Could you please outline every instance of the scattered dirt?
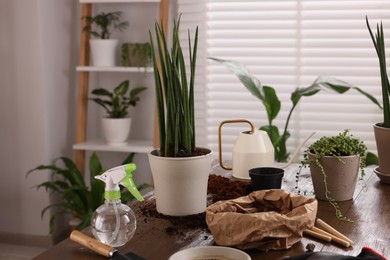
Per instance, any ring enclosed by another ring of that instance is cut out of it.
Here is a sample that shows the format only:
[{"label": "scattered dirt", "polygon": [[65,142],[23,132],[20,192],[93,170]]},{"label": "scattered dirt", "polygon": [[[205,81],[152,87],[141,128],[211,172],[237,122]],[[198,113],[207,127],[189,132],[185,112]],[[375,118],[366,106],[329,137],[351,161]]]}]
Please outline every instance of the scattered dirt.
[{"label": "scattered dirt", "polygon": [[[150,198],[139,204],[133,209],[139,212],[144,217],[143,222],[148,222],[150,218],[166,219],[172,224],[165,229],[166,234],[178,234],[185,233],[181,230],[200,229],[208,230],[208,228],[205,219],[205,213],[202,213],[194,215],[175,217],[176,216],[168,216],[157,212],[156,207],[156,202],[154,198]],[[227,200],[237,198],[246,195],[250,192],[250,187],[249,182],[229,179],[224,177],[212,174],[209,178],[208,187],[208,198],[207,205],[210,205],[215,202],[221,200]]]}]

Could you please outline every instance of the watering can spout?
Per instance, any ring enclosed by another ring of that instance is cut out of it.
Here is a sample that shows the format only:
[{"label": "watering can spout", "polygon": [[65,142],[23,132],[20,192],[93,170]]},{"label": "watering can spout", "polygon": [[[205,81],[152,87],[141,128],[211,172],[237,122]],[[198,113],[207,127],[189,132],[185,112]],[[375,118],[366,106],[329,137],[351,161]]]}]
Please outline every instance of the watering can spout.
[{"label": "watering can spout", "polygon": [[309,133],[306,137],[300,144],[296,149],[290,158],[287,163],[279,165],[277,166],[280,168],[286,168],[294,161],[298,154],[301,149],[304,145],[316,132],[311,132],[313,133]]}]

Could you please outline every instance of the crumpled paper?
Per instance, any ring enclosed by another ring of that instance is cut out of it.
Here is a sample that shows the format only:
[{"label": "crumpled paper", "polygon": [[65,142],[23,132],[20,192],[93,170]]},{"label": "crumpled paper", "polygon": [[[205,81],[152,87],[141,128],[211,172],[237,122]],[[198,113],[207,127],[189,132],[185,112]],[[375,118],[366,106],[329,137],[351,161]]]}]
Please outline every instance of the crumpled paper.
[{"label": "crumpled paper", "polygon": [[317,210],[317,200],[313,198],[308,198],[287,192],[281,189],[276,189],[272,190],[261,190],[253,192],[246,196],[231,200],[219,201],[206,208],[206,222],[214,238],[216,244],[224,246],[233,246],[242,249],[257,249],[262,251],[287,249],[297,242],[301,240],[302,236],[303,230],[314,226]]}]

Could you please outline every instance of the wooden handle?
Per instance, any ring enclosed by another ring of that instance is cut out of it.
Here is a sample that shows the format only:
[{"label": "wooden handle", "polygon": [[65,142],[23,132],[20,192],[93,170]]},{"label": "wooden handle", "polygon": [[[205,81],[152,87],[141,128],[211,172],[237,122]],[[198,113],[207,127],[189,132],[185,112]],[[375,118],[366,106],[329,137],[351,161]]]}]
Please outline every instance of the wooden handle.
[{"label": "wooden handle", "polygon": [[313,227],[309,229],[311,230],[311,231],[325,235],[331,237],[331,240],[345,247],[349,247],[351,246],[350,242],[347,241],[338,237],[334,236],[334,235],[327,232],[323,230],[316,227]]},{"label": "wooden handle", "polygon": [[350,244],[351,245],[355,243],[350,239],[342,234],[338,231],[322,220],[321,219],[317,219],[316,222],[317,225],[326,231],[341,239],[348,241]]},{"label": "wooden handle", "polygon": [[310,236],[315,237],[319,239],[327,242],[331,242],[332,238],[329,236],[319,233],[313,231],[308,229],[307,229],[303,231],[303,233]]},{"label": "wooden handle", "polygon": [[77,230],[73,230],[70,235],[70,239],[92,250],[97,253],[106,257],[112,257],[114,253],[116,250],[113,248],[99,241],[84,234]]}]

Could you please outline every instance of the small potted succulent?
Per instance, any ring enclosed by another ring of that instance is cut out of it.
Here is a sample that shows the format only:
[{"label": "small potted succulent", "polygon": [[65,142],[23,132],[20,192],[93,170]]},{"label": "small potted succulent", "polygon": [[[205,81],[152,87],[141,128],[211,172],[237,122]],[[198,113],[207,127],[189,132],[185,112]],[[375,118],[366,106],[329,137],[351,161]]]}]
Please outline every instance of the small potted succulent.
[{"label": "small potted succulent", "polygon": [[129,91],[129,80],[125,80],[114,88],[113,92],[103,88],[95,89],[90,93],[96,97],[88,98],[104,108],[108,116],[102,119],[103,129],[106,139],[109,144],[123,144],[127,140],[131,126],[131,119],[128,115],[128,110],[129,106],[135,107],[137,103],[140,99],[139,94],[144,91],[147,87],[138,87]]},{"label": "small potted succulent", "polygon": [[90,39],[90,43],[92,55],[92,58],[94,66],[116,66],[116,57],[117,47],[119,42],[118,39],[111,39],[111,34],[113,30],[117,30],[122,31],[128,27],[128,21],[120,21],[121,12],[112,12],[106,13],[102,12],[94,16],[86,16],[81,18],[85,20],[86,24],[83,28],[83,30],[89,32],[96,39]]},{"label": "small potted succulent", "polygon": [[324,136],[312,144],[305,150],[298,175],[303,167],[310,167],[311,177],[313,182],[314,192],[317,199],[323,200],[327,200],[335,207],[337,217],[342,218],[342,215],[337,205],[336,201],[343,201],[352,199],[354,194],[359,170],[360,168],[360,179],[363,179],[365,173],[367,148],[363,141],[353,136],[348,130],[344,130],[343,132],[333,136]]}]

